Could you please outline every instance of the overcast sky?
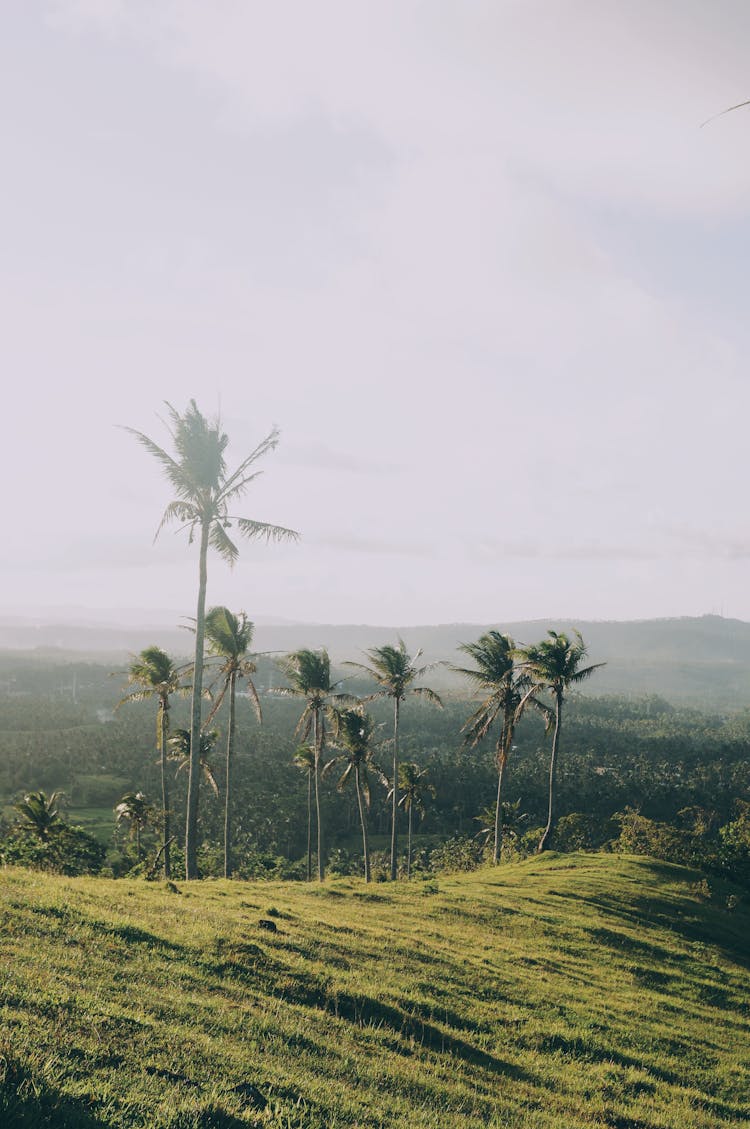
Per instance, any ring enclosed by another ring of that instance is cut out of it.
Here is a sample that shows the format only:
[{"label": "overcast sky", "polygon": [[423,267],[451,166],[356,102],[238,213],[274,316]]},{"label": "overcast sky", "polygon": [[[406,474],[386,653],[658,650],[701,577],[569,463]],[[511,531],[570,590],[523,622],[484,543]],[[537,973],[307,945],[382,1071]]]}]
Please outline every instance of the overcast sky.
[{"label": "overcast sky", "polygon": [[257,616],[369,623],[488,622],[534,617],[633,618],[713,612],[750,619],[749,373],[750,108],[699,124],[750,95],[750,6],[743,0],[288,0],[30,0],[3,5],[0,69],[3,207],[0,211],[0,353],[5,393],[2,429],[5,535],[0,546],[0,611],[28,613],[56,607],[193,612],[197,561],[182,536],[152,536],[171,493],[156,464],[118,424],[133,426],[166,443],[162,401],[221,414],[237,462],[277,423],[283,438],[242,507],[244,515],[295,527],[303,536],[296,547],[247,546],[234,572],[211,560],[208,599]]}]

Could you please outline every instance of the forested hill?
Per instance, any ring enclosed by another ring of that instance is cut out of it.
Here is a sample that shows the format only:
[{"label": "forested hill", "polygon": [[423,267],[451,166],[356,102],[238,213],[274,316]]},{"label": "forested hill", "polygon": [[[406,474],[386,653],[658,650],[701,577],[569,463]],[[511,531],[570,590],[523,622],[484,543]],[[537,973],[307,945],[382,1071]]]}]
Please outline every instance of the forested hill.
[{"label": "forested hill", "polygon": [[[472,640],[490,625],[509,632],[521,643],[541,639],[548,628],[566,631],[577,627],[589,646],[591,661],[607,664],[585,688],[590,694],[657,694],[675,703],[690,703],[702,708],[737,709],[750,704],[750,623],[714,616],[624,622],[548,620],[497,623],[492,625],[465,624],[389,627],[373,626],[258,622],[254,641],[258,651],[285,652],[304,647],[327,647],[334,661],[359,658],[363,649],[385,643],[401,634],[412,651],[422,647],[425,661],[459,661],[458,643]],[[7,618],[0,621],[0,649],[57,653],[61,659],[83,654],[93,658],[121,661],[127,652],[135,652],[154,642],[177,655],[188,654],[191,637],[178,627],[83,624],[71,622],[48,623]],[[446,668],[431,672],[430,683],[444,688],[458,681]]]}]

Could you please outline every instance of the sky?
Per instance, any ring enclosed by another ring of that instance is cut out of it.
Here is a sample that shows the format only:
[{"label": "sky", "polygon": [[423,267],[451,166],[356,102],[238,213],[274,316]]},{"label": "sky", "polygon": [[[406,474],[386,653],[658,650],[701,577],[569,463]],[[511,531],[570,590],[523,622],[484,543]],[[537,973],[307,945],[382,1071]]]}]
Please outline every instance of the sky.
[{"label": "sky", "polygon": [[197,577],[196,548],[171,531],[152,539],[171,492],[156,463],[123,427],[140,429],[168,447],[164,401],[182,411],[191,397],[230,434],[229,462],[239,462],[276,424],[282,440],[242,503],[241,515],[294,528],[302,535],[296,546],[245,545],[235,570],[210,560],[208,598],[251,616],[340,623],[502,622],[528,618],[626,619],[711,613],[750,619],[750,523],[748,519],[750,108],[703,121],[750,96],[750,6],[740,0],[301,0],[33,0],[4,5],[0,65],[3,206],[0,210],[0,344],[5,408],[0,426],[6,536],[0,542],[0,614],[43,616],[61,608],[100,618],[193,615]]}]

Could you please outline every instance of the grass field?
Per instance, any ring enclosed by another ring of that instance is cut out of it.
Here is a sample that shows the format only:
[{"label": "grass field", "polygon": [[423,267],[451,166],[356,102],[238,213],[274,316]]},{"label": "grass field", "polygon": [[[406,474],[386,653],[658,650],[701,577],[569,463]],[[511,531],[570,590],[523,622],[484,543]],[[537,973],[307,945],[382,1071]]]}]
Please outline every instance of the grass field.
[{"label": "grass field", "polygon": [[750,914],[726,886],[705,887],[689,870],[637,858],[551,855],[499,870],[394,886],[343,879],[317,886],[208,882],[178,888],[127,880],[61,879],[16,870],[0,872],[0,1126],[141,1127],[152,1129],[226,1129],[249,1125],[275,1127],[528,1127],[532,1129],[710,1129],[747,1124]]}]

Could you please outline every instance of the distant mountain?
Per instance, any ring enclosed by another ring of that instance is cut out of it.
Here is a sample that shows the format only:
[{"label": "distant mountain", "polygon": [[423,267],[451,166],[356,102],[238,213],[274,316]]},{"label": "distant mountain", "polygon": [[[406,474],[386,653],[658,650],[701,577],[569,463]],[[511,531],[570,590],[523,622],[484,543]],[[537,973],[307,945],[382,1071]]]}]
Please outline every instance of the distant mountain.
[{"label": "distant mountain", "polygon": [[[509,622],[490,625],[454,624],[389,627],[365,625],[303,624],[269,620],[256,622],[255,644],[258,652],[287,652],[303,647],[327,647],[334,662],[362,658],[362,650],[403,637],[412,652],[422,647],[424,662],[459,662],[458,644],[476,639],[489,625],[513,635],[520,643],[540,640],[549,628],[568,632],[577,627],[588,645],[591,661],[607,663],[585,687],[586,693],[630,695],[657,694],[673,702],[723,710],[750,706],[750,623],[714,616],[621,622],[548,620]],[[58,621],[50,623],[15,617],[0,618],[0,649],[30,651],[50,657],[122,661],[123,657],[155,642],[177,656],[188,656],[192,641],[189,634],[175,626],[166,626],[162,625],[142,626]],[[430,672],[430,684],[443,689],[457,689],[465,684],[445,666]]]}]

